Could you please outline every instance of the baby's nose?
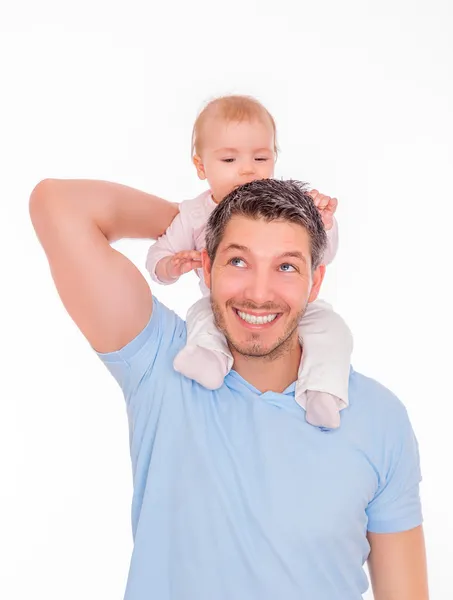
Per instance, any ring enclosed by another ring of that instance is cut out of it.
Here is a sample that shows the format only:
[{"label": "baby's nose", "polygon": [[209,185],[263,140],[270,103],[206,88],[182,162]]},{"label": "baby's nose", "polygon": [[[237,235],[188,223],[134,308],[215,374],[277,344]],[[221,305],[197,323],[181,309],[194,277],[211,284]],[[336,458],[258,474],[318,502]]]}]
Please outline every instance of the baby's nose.
[{"label": "baby's nose", "polygon": [[246,162],[241,165],[240,171],[242,175],[244,175],[253,174],[255,171],[255,166],[253,162]]}]

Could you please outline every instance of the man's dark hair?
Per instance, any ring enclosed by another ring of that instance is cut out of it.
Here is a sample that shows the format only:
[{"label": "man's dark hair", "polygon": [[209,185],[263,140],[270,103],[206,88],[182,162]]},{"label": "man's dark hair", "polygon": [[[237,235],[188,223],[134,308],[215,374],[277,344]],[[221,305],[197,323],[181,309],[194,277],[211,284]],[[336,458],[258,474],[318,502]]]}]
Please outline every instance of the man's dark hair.
[{"label": "man's dark hair", "polygon": [[211,214],[207,223],[206,236],[206,249],[210,260],[214,261],[218,247],[222,239],[228,222],[235,216],[240,216],[253,219],[262,219],[268,222],[279,220],[298,224],[306,229],[310,237],[312,269],[316,269],[321,263],[327,244],[327,235],[320,214],[308,192],[307,184],[298,181],[290,180],[285,181],[273,179],[265,179],[251,182],[239,187],[234,190],[220,202]]}]

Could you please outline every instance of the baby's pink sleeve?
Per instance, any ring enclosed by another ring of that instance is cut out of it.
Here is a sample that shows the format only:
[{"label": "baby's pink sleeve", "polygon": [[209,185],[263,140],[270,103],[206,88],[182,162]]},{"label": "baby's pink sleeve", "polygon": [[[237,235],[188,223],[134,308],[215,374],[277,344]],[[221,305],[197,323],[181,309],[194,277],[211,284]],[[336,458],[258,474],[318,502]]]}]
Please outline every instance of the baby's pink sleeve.
[{"label": "baby's pink sleeve", "polygon": [[338,226],[337,222],[335,218],[333,218],[333,225],[331,229],[327,231],[327,246],[324,255],[323,260],[323,264],[327,265],[331,263],[335,257],[338,250],[339,239],[338,232]]},{"label": "baby's pink sleeve", "polygon": [[152,279],[158,283],[163,283],[156,277],[156,266],[160,260],[181,251],[190,250],[194,250],[195,246],[192,223],[190,217],[190,211],[185,210],[184,202],[180,204],[180,211],[174,219],[166,231],[149,249],[146,262],[146,267]]}]

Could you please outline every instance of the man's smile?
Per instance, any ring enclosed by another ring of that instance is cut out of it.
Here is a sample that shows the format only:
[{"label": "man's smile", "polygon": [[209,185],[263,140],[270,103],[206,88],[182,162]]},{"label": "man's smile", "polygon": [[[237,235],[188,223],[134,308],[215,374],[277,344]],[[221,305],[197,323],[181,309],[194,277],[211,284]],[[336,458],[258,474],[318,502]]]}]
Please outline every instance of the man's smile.
[{"label": "man's smile", "polygon": [[282,313],[274,312],[257,312],[245,311],[233,308],[234,313],[236,314],[242,325],[246,326],[248,328],[257,329],[261,329],[268,328],[274,324],[278,320]]}]

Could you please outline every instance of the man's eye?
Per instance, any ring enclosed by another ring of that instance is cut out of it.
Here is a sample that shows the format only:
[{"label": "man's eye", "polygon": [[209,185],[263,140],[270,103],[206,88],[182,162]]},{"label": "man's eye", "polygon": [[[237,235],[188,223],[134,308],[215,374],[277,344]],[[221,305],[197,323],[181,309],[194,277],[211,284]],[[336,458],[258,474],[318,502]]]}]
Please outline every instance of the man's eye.
[{"label": "man's eye", "polygon": [[284,272],[294,272],[298,270],[292,265],[287,263],[283,263],[285,264],[280,265],[280,269]]},{"label": "man's eye", "polygon": [[242,269],[245,265],[245,262],[241,259],[237,257],[235,257],[229,261],[232,266],[241,267]]},{"label": "man's eye", "polygon": [[228,158],[224,159],[220,159],[223,161],[221,162],[230,163],[234,162],[234,158]]}]

